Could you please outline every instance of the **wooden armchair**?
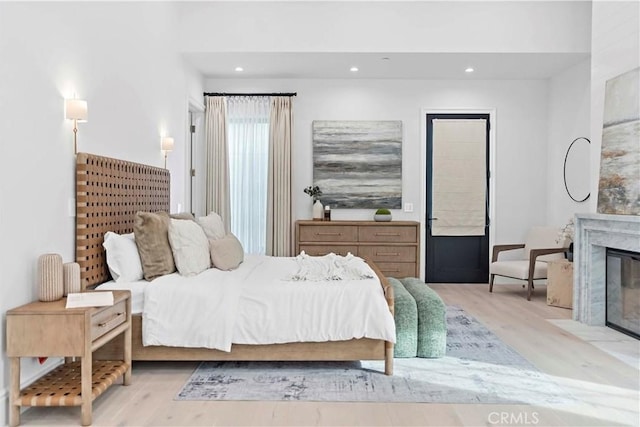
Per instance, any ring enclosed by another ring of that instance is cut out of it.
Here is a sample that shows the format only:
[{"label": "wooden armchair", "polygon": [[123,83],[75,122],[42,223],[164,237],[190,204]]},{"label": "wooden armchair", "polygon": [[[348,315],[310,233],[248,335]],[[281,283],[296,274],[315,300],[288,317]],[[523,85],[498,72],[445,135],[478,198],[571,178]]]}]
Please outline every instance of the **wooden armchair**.
[{"label": "wooden armchair", "polygon": [[[556,242],[559,232],[559,228],[549,227],[533,227],[528,234],[525,243],[517,244],[495,245],[493,248],[492,259],[490,267],[490,275],[489,292],[493,291],[494,279],[496,275],[527,281],[527,300],[531,300],[531,295],[534,288],[533,281],[537,279],[547,279],[547,261],[564,258],[564,253],[567,249],[564,242]],[[524,259],[498,261],[499,252],[508,251],[517,249],[524,249]]]}]

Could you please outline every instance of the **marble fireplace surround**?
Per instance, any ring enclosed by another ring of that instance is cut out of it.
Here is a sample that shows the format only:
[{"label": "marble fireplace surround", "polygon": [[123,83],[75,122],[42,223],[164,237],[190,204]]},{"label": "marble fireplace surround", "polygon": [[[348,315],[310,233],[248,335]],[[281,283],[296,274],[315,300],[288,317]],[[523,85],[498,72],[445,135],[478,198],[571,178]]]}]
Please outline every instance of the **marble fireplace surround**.
[{"label": "marble fireplace surround", "polygon": [[640,216],[624,215],[610,215],[591,213],[591,214],[575,214],[574,261],[574,282],[573,319],[592,326],[605,326],[606,256],[606,249],[611,248],[625,250],[640,253]]}]

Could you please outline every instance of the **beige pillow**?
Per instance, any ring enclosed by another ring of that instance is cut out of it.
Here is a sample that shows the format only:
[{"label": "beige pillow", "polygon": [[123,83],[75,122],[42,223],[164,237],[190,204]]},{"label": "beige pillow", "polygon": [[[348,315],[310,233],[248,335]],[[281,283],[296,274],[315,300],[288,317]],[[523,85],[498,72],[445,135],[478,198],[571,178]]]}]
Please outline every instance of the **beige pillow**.
[{"label": "beige pillow", "polygon": [[209,268],[211,264],[210,257],[208,240],[203,230],[196,222],[191,220],[177,219],[172,218],[169,227],[169,239],[176,267],[179,273],[184,276],[190,276],[198,274]]},{"label": "beige pillow", "polygon": [[214,212],[210,212],[207,216],[198,218],[197,221],[204,231],[208,239],[220,239],[225,237],[226,233],[224,224],[220,216]]},{"label": "beige pillow", "polygon": [[195,221],[195,218],[193,214],[189,212],[182,212],[178,213],[170,214],[170,218],[172,219],[187,220]]},{"label": "beige pillow", "polygon": [[176,269],[168,237],[168,231],[170,218],[168,214],[164,212],[153,213],[149,212],[137,212],[134,221],[134,231],[135,239],[139,252],[145,279],[152,280],[158,277],[175,272]]},{"label": "beige pillow", "polygon": [[231,233],[230,233],[220,239],[210,239],[209,244],[211,260],[214,267],[224,271],[236,269],[244,259],[244,250],[239,240]]}]

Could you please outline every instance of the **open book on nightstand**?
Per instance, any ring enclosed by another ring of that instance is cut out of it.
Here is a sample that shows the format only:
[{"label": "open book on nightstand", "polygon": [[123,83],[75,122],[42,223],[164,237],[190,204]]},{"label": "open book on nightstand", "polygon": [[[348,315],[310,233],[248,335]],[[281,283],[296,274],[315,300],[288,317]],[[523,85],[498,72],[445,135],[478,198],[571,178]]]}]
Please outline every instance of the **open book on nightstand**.
[{"label": "open book on nightstand", "polygon": [[101,291],[99,292],[69,293],[67,297],[66,308],[89,307],[112,306],[114,303],[113,292],[109,291]]}]

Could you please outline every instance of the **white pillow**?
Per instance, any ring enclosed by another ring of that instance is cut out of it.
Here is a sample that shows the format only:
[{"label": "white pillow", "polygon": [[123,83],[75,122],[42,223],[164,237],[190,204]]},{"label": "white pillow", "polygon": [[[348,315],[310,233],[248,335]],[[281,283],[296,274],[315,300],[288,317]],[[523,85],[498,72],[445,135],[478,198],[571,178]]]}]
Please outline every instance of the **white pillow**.
[{"label": "white pillow", "polygon": [[224,224],[220,216],[216,212],[212,212],[205,217],[198,217],[197,222],[202,228],[207,238],[216,240],[225,237],[226,233]]},{"label": "white pillow", "polygon": [[211,267],[208,240],[202,228],[195,221],[187,220],[171,219],[168,235],[176,267],[179,273],[184,276],[190,276],[195,275]]},{"label": "white pillow", "polygon": [[104,241],[103,246],[106,251],[106,258],[108,267],[112,277],[117,282],[133,282],[143,279],[143,273],[141,261],[133,233],[121,235],[113,232],[107,232],[104,236]]}]

